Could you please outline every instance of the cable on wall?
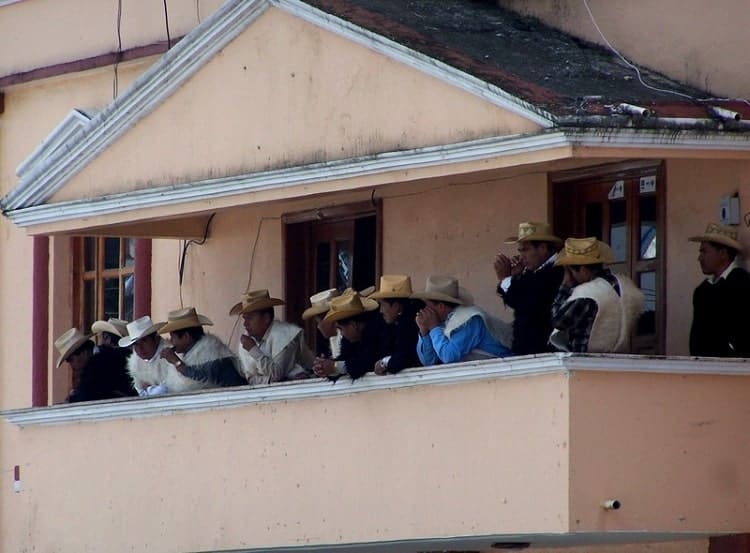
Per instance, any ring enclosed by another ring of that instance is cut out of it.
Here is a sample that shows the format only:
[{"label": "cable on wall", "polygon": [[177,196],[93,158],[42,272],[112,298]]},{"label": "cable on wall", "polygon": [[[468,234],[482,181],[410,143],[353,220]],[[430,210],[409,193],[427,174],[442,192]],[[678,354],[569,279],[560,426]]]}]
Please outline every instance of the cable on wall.
[{"label": "cable on wall", "polygon": [[119,79],[118,70],[122,55],[122,39],[121,30],[122,8],[122,0],[118,0],[117,5],[116,24],[117,46],[117,54],[113,68],[114,73],[113,80],[113,99],[115,99],[118,93],[119,83]]},{"label": "cable on wall", "polygon": [[164,12],[167,41],[167,49],[171,49],[171,38],[169,26],[169,20],[168,11],[167,0],[163,0]]},{"label": "cable on wall", "polygon": [[207,220],[203,238],[199,240],[189,240],[185,241],[182,247],[182,250],[178,265],[179,296],[180,300],[180,308],[184,307],[183,303],[182,290],[183,281],[186,262],[186,257],[188,249],[191,244],[202,245],[206,242],[212,220],[215,218],[216,213],[212,213]]}]

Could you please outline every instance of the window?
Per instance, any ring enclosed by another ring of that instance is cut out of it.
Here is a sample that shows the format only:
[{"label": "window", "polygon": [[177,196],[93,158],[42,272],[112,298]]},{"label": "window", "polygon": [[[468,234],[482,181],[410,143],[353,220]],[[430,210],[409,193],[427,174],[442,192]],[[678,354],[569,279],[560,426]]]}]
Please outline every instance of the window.
[{"label": "window", "polygon": [[74,314],[76,326],[86,331],[95,320],[104,320],[113,317],[130,321],[133,317],[134,299],[135,239],[131,238],[105,237],[85,237],[77,240],[74,244]]},{"label": "window", "polygon": [[664,316],[665,308],[664,261],[665,181],[663,165],[650,162],[633,162],[559,173],[551,176],[555,228],[562,238],[569,237],[595,236],[611,245],[616,260],[610,267],[615,272],[627,275],[640,287],[645,296],[645,311],[639,322],[629,350],[634,353],[664,354]]}]

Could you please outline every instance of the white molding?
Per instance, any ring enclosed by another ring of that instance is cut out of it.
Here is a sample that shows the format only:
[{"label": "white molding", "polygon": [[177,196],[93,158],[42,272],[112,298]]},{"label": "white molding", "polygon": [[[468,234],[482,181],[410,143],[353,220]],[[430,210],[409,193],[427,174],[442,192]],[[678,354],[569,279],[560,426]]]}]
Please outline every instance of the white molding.
[{"label": "white molding", "polygon": [[330,32],[334,33],[394,60],[479,97],[495,105],[527,119],[544,128],[551,128],[554,124],[555,116],[548,112],[489,83],[442,62],[359,26],[297,0],[269,0],[272,4],[296,16]]},{"label": "white molding", "polygon": [[335,384],[320,379],[255,387],[228,388],[186,394],[69,404],[46,407],[10,410],[0,413],[7,421],[20,427],[170,415],[176,413],[240,407],[252,404],[343,396],[373,391],[437,385],[451,385],[480,381],[582,371],[600,371],[618,373],[663,373],[681,375],[733,375],[750,376],[750,360],[699,359],[687,357],[660,358],[625,355],[576,355],[557,353],[544,355],[513,357],[453,364],[445,366],[410,369],[398,374],[381,377],[370,374],[357,381],[341,380]]},{"label": "white molding", "polygon": [[74,135],[70,141],[32,169],[2,200],[2,209],[7,210],[39,204],[55,193],[69,179],[94,159],[119,137],[150,113],[238,35],[269,6],[268,0],[228,0],[164,55],[128,88],[93,119],[85,132]]},{"label": "white molding", "polygon": [[24,0],[0,0],[0,7],[8,6],[9,5],[23,1]]}]

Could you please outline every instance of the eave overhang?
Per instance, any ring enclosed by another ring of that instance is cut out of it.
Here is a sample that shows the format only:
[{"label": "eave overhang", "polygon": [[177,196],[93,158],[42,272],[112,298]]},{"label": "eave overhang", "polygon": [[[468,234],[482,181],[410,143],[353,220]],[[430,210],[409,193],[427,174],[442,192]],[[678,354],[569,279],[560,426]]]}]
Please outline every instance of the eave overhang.
[{"label": "eave overhang", "polygon": [[344,191],[427,178],[438,174],[442,176],[572,158],[629,157],[633,156],[659,158],[690,156],[750,159],[750,134],[667,129],[595,128],[569,128],[530,135],[489,138],[454,144],[378,154],[366,157],[312,164],[166,186],[158,186],[130,192],[79,200],[28,206],[8,210],[4,213],[17,226],[29,228],[74,221],[78,224],[96,217],[117,215],[120,222],[147,219],[149,209],[183,205],[185,209],[174,215],[187,215],[209,210],[268,201],[268,197],[257,193],[274,191],[274,199],[293,199],[333,191]]}]

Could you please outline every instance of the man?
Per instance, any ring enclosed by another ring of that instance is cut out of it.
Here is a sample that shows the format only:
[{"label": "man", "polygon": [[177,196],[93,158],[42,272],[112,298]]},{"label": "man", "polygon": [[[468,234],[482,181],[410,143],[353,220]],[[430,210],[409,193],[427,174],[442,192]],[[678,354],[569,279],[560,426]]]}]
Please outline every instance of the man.
[{"label": "man", "polygon": [[329,310],[324,319],[327,322],[334,323],[342,336],[341,345],[341,354],[335,359],[331,359],[320,356],[314,360],[313,370],[316,375],[336,380],[343,375],[349,375],[353,381],[372,370],[379,357],[378,326],[377,322],[372,315],[378,306],[377,302],[362,297],[356,292],[346,293],[331,300]]},{"label": "man", "polygon": [[66,361],[71,368],[73,377],[73,388],[65,401],[76,402],[118,398],[136,395],[121,359],[112,348],[103,348],[98,352],[94,354],[94,344],[90,335],[85,335],[76,328],[71,328],[55,340],[55,346],[60,354],[57,363],[58,368]]},{"label": "man", "polygon": [[711,223],[703,234],[688,239],[700,243],[698,260],[702,271],[707,277],[695,290],[693,296],[693,319],[690,334],[690,354],[697,356],[730,357],[750,357],[750,274],[737,265],[736,257],[742,250],[742,246],[737,240],[737,233],[735,229]]},{"label": "man", "polygon": [[623,275],[614,275],[605,265],[613,261],[612,252],[608,245],[593,237],[583,238],[568,238],[555,264],[565,268],[565,274],[552,308],[552,324],[554,329],[550,337],[550,343],[561,351],[584,353],[589,352],[602,353],[627,351],[632,332],[643,309],[644,295],[629,278]]},{"label": "man", "polygon": [[487,315],[479,308],[469,304],[467,293],[460,294],[457,278],[445,276],[429,276],[424,291],[412,294],[410,298],[423,300],[427,306],[417,313],[416,321],[419,331],[417,350],[420,362],[425,366],[463,361],[501,357],[512,355],[511,351],[500,343],[493,335],[488,324]]},{"label": "man", "polygon": [[[93,335],[99,334],[99,347],[105,347],[118,348],[118,341],[127,335],[127,321],[115,318],[110,318],[107,320],[96,320],[91,326],[91,331]],[[128,350],[128,356],[130,351]]]},{"label": "man", "polygon": [[310,306],[302,314],[302,319],[306,321],[314,317],[316,322],[316,327],[318,331],[316,335],[317,350],[321,356],[335,358],[340,354],[340,346],[341,338],[337,331],[334,323],[324,321],[324,317],[329,309],[331,300],[340,295],[339,291],[335,288],[331,288],[317,293],[310,297]]},{"label": "man", "polygon": [[395,374],[406,368],[421,366],[416,351],[419,332],[415,322],[416,311],[410,298],[413,293],[410,276],[405,275],[382,275],[380,281],[380,288],[368,297],[378,301],[383,322],[379,333],[381,358],[376,362],[373,370],[377,375]]},{"label": "man", "polygon": [[514,355],[536,354],[551,351],[548,341],[552,328],[550,317],[550,311],[564,274],[564,268],[554,265],[562,240],[553,234],[548,224],[535,222],[521,222],[519,226],[517,237],[509,237],[505,243],[517,245],[518,255],[511,258],[501,253],[496,256],[494,263],[495,272],[499,281],[496,289],[506,305],[514,310],[513,335],[512,348]]},{"label": "man", "polygon": [[238,361],[229,348],[215,336],[205,333],[202,327],[206,325],[213,325],[212,321],[206,317],[197,313],[194,306],[169,312],[167,324],[160,328],[159,334],[170,334],[171,347],[164,347],[160,353],[161,358],[165,359],[181,374],[208,387],[225,386],[234,386],[247,384],[238,371]]},{"label": "man", "polygon": [[245,332],[240,338],[239,356],[241,373],[250,385],[254,385],[309,378],[314,356],[305,343],[302,328],[287,322],[275,320],[274,306],[284,304],[283,300],[270,297],[268,290],[258,290],[245,293],[240,302],[232,307],[230,315],[242,315]]}]

